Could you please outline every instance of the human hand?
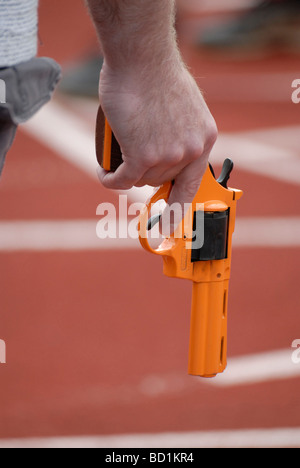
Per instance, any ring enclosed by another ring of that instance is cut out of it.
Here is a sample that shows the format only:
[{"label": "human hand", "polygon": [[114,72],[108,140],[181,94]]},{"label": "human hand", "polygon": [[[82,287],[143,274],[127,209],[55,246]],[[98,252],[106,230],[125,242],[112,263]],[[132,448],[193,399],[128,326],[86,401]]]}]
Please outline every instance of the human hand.
[{"label": "human hand", "polygon": [[104,186],[111,189],[123,190],[146,185],[158,186],[173,179],[174,183],[168,203],[170,208],[175,202],[183,208],[175,215],[174,226],[182,219],[184,205],[192,202],[198,189],[207,166],[209,156],[217,137],[217,128],[213,118],[195,81],[182,62],[175,59],[167,62],[156,69],[144,67],[142,72],[135,70],[113,70],[104,63],[101,73],[99,92],[101,106],[120,145],[123,156],[123,163],[115,173],[108,173],[99,167],[99,178]]}]

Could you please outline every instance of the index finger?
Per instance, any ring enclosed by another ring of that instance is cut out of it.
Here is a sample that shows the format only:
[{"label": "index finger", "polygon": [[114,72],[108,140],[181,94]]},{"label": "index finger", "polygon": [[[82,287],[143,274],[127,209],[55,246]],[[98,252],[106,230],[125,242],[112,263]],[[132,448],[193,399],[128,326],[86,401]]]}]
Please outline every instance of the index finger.
[{"label": "index finger", "polygon": [[168,203],[162,215],[161,222],[161,233],[165,236],[167,236],[174,232],[187,213],[191,204],[193,201],[200,187],[203,176],[207,168],[208,158],[209,154],[207,155],[203,154],[202,157],[185,167],[178,175],[175,179]]}]

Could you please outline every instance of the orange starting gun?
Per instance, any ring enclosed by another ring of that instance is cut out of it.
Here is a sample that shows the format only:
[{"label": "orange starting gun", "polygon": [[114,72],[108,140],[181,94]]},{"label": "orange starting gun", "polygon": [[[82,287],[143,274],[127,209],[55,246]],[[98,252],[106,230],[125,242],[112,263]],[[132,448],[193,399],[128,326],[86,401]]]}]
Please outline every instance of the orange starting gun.
[{"label": "orange starting gun", "polygon": [[[207,169],[198,192],[189,211],[175,233],[165,239],[156,250],[151,247],[148,241],[147,233],[159,220],[159,215],[149,219],[151,207],[160,200],[168,201],[172,188],[172,182],[164,184],[147,203],[141,213],[139,228],[140,242],[144,249],[153,254],[162,256],[165,276],[193,280],[193,290],[188,369],[189,374],[209,378],[214,377],[225,370],[227,363],[227,316],[229,283],[231,268],[232,236],[235,228],[236,208],[237,202],[243,195],[243,191],[226,187],[233,168],[233,163],[230,159],[226,159],[220,176],[217,180],[210,164]],[[100,109],[98,116],[97,131],[97,148],[102,148],[99,139],[103,140],[103,151],[97,157],[99,164],[108,171],[115,171],[122,162],[122,154],[118,143]],[[199,243],[198,229],[203,231],[203,240]]]}]

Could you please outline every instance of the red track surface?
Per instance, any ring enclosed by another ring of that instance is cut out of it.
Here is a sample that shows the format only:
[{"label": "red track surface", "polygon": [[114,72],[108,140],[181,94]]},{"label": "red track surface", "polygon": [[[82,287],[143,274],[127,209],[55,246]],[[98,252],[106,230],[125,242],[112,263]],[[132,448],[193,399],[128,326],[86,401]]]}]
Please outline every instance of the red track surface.
[{"label": "red track surface", "polygon": [[[142,251],[129,251],[13,253],[1,253],[0,287],[1,295],[0,337],[7,343],[7,365],[1,365],[0,438],[94,434],[115,434],[149,432],[292,427],[300,427],[299,378],[226,388],[212,387],[186,375],[191,293],[191,284],[163,277],[161,262]],[[237,356],[290,347],[293,340],[300,338],[299,291],[299,248],[235,249],[230,295],[229,356]],[[106,190],[33,138],[19,131],[15,145],[9,156],[0,187],[0,220],[77,219],[94,219],[97,205],[104,201],[117,201],[117,195]],[[243,75],[250,86],[252,73],[278,73],[284,69],[299,78],[299,58],[277,56],[263,60],[238,63],[200,59],[200,54],[184,43],[184,53],[196,76],[205,76],[200,86],[207,89],[207,98],[221,131],[233,132],[288,125],[300,125],[300,108],[289,101],[282,103],[236,102],[232,104],[215,101],[210,81],[222,80],[222,75]],[[39,54],[51,56],[63,64],[82,56],[94,39],[94,33],[82,3],[77,0],[42,0],[40,34],[42,42]],[[236,169],[232,183],[246,192],[239,206],[239,216],[299,216],[300,187]]]}]

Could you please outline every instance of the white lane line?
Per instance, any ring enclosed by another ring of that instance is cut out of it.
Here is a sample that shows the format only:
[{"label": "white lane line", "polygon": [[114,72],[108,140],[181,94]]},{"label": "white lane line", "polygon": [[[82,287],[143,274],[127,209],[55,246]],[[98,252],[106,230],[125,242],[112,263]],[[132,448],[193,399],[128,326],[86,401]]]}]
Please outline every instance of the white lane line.
[{"label": "white lane line", "polygon": [[60,156],[71,164],[77,167],[94,179],[98,178],[96,171],[97,166],[95,150],[95,138],[93,130],[86,126],[83,120],[74,113],[69,111],[54,100],[43,108],[25,124],[21,128],[33,137],[53,150]]},{"label": "white lane line", "polygon": [[[64,221],[60,220],[18,221],[0,221],[0,251],[4,252],[15,251],[55,251],[59,250],[68,251],[102,250],[115,249],[141,249],[136,233],[128,235],[136,231],[128,225],[127,220],[120,220],[116,222],[115,237],[107,237],[101,240],[97,235],[97,227],[99,219],[93,220],[70,220]],[[237,220],[233,244],[233,248],[269,247],[298,248],[300,244],[300,217],[298,218],[242,218]]]},{"label": "white lane line", "polygon": [[292,361],[293,352],[299,353],[291,348],[291,349],[273,351],[262,353],[236,357],[228,359],[228,364],[226,372],[214,379],[208,380],[206,382],[215,386],[224,387],[229,387],[243,385],[251,385],[263,382],[298,377],[300,376],[300,363],[297,364]]},{"label": "white lane line", "polygon": [[[15,251],[76,251],[97,250],[118,249],[128,250],[140,248],[139,240],[127,238],[110,238],[102,239],[98,238],[96,233],[97,225],[97,219],[93,220],[49,221],[22,221],[0,222],[0,251],[12,252]],[[119,222],[117,228],[127,231],[127,223]]]},{"label": "white lane line", "polygon": [[212,379],[203,379],[199,377],[193,377],[188,380],[182,375],[171,375],[166,374],[162,375],[154,375],[145,377],[138,387],[138,391],[147,396],[152,397],[160,395],[168,395],[185,392],[191,384],[196,385],[207,385],[224,388],[236,387],[246,385],[254,385],[267,382],[276,381],[300,377],[300,348],[292,348],[286,349],[276,350],[253,354],[238,356],[229,358],[227,368],[225,372]]},{"label": "white lane line", "polygon": [[238,218],[236,222],[236,227],[233,240],[233,246],[236,247],[285,247],[300,247],[300,217],[290,217],[260,218],[250,217],[248,218]]},{"label": "white lane line", "polygon": [[189,432],[176,432],[149,434],[134,434],[103,436],[91,436],[17,439],[3,440],[0,441],[0,448],[103,448],[107,449],[112,448],[208,448],[300,448],[300,428],[294,428],[250,429],[213,431]]},{"label": "white lane line", "polygon": [[231,134],[221,134],[218,139],[214,148],[211,154],[211,162],[220,164],[224,161],[224,157],[230,157],[234,162],[237,168],[243,169],[247,171],[289,183],[300,184],[300,151],[295,149],[285,148],[285,142],[289,145],[291,135],[295,139],[300,132],[300,126],[284,129],[278,129],[278,134],[281,138],[276,140],[275,144],[270,142],[271,136],[271,132],[267,131],[264,139],[264,131],[254,133],[250,132]]},{"label": "white lane line", "polygon": [[171,374],[149,375],[144,377],[137,388],[132,391],[136,398],[141,394],[149,398],[154,398],[160,396],[168,396],[176,394],[187,394],[190,390],[194,391],[194,386],[199,386],[207,385],[222,388],[229,388],[243,386],[247,385],[250,386],[267,382],[272,382],[289,379],[295,379],[300,377],[300,348],[292,348],[277,350],[228,358],[227,368],[225,372],[212,379],[205,379],[198,377],[188,377],[182,374]]},{"label": "white lane line", "polygon": [[254,140],[258,142],[267,143],[272,145],[280,151],[284,150],[290,150],[295,153],[300,157],[299,139],[300,125],[295,125],[287,127],[279,128],[269,128],[263,129],[244,132],[243,135],[249,139]]},{"label": "white lane line", "polygon": [[[291,183],[300,184],[300,153],[298,147],[289,148],[290,141],[296,142],[299,137],[300,126],[281,128],[271,130],[278,135],[276,141],[272,143],[273,136],[269,129],[265,131],[224,134],[220,134],[211,156],[211,162],[220,164],[227,157],[232,157],[237,167],[254,173]],[[88,175],[95,179],[97,167],[94,144],[94,129],[87,126],[82,119],[64,108],[64,107],[54,100],[45,107],[27,123],[23,126],[23,130],[55,151],[58,155],[79,168]],[[139,188],[127,192],[132,201],[146,201],[153,191],[152,187]]]}]

